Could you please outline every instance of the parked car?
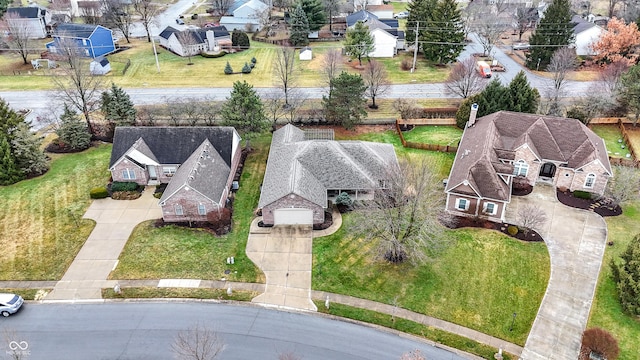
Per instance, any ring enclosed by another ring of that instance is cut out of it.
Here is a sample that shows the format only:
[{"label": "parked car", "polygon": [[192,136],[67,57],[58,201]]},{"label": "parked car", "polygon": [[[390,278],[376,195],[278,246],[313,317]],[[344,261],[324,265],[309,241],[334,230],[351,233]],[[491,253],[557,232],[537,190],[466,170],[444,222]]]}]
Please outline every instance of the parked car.
[{"label": "parked car", "polygon": [[178,18],[175,20],[178,25],[184,25],[185,23],[182,19]]},{"label": "parked car", "polygon": [[0,313],[3,317],[7,317],[15,313],[20,309],[23,304],[24,300],[21,296],[14,294],[4,293],[0,293]]},{"label": "parked car", "polygon": [[530,44],[529,43],[519,42],[514,44],[513,45],[513,50],[529,50],[530,46]]},{"label": "parked car", "polygon": [[486,78],[491,78],[492,74],[490,65],[487,62],[483,61],[478,61],[477,64],[477,69],[480,76]]},{"label": "parked car", "polygon": [[408,18],[409,14],[409,12],[405,11],[397,13],[392,16],[396,19],[403,19]]}]

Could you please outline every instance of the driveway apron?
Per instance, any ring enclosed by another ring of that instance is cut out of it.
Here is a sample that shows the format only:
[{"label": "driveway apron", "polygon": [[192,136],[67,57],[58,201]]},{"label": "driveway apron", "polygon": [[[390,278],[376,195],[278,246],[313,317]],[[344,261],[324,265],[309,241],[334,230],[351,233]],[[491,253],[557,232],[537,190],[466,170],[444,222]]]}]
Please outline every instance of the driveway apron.
[{"label": "driveway apron", "polygon": [[120,254],[136,225],[147,220],[161,218],[162,214],[157,199],[153,197],[153,191],[147,188],[139,199],[133,200],[118,200],[106,199],[94,200],[83,217],[95,220],[96,225],[83,246],[61,280],[56,285],[53,291],[46,296],[46,300],[82,300],[101,299],[101,289],[113,285],[107,279],[110,273],[116,266]]},{"label": "driveway apron", "polygon": [[539,205],[546,213],[547,221],[543,228],[537,230],[544,239],[549,252],[551,265],[550,277],[547,289],[521,356],[524,360],[559,359],[574,360],[578,358],[582,334],[587,324],[605,249],[607,230],[605,221],[598,215],[592,212],[568,207],[558,202],[554,186],[538,183],[531,194],[524,197],[513,197],[507,208],[506,222],[518,224],[517,213],[520,208],[527,204]]}]

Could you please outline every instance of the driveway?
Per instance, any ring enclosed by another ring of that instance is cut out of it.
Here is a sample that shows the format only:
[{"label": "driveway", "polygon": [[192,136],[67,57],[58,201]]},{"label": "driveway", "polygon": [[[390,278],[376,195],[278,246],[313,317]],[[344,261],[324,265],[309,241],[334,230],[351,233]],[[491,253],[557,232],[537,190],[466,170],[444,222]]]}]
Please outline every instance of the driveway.
[{"label": "driveway", "polygon": [[600,216],[592,212],[568,207],[558,202],[554,186],[537,183],[532,193],[524,197],[513,197],[507,208],[507,222],[518,223],[515,218],[518,208],[526,204],[537,204],[546,212],[548,220],[543,229],[538,229],[548,248],[551,264],[551,273],[547,289],[521,356],[524,360],[561,359],[574,360],[578,358],[582,334],[586,327],[595,291],[605,249],[607,234],[606,223]]},{"label": "driveway", "polygon": [[139,199],[133,200],[113,200],[109,198],[94,200],[83,217],[95,220],[96,225],[83,246],[61,280],[56,285],[53,291],[46,296],[46,300],[84,300],[101,299],[101,288],[114,286],[107,279],[111,271],[116,267],[119,256],[135,226],[144,221],[163,217],[161,209],[158,205],[158,199],[153,197],[153,191],[148,187]]}]

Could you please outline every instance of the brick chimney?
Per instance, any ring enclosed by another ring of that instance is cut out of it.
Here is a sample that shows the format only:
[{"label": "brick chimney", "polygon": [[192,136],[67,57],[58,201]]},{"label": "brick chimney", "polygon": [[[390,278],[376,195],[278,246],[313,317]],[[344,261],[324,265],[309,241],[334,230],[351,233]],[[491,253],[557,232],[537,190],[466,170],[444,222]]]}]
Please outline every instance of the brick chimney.
[{"label": "brick chimney", "polygon": [[471,105],[471,109],[468,122],[467,124],[468,127],[472,127],[475,123],[478,109],[478,104],[475,103]]}]

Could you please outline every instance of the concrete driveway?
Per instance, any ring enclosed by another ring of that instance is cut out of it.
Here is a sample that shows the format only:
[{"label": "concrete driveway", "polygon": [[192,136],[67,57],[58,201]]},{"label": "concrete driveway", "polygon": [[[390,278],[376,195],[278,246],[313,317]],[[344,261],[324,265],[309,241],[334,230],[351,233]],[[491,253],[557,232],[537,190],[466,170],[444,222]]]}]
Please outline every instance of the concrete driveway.
[{"label": "concrete driveway", "polygon": [[119,256],[135,226],[144,221],[163,217],[161,209],[158,205],[158,199],[153,197],[153,191],[148,187],[139,199],[133,200],[113,200],[109,198],[94,200],[83,217],[95,220],[96,225],[83,246],[61,280],[56,285],[53,291],[46,296],[46,300],[82,300],[101,299],[101,288],[114,286],[107,279],[111,271],[116,267]]},{"label": "concrete driveway", "polygon": [[568,207],[557,201],[555,187],[545,184],[536,184],[533,193],[524,197],[513,197],[507,208],[507,222],[518,224],[516,217],[518,208],[526,204],[537,204],[546,212],[548,220],[542,229],[536,229],[544,239],[549,252],[551,264],[551,273],[547,289],[521,356],[524,360],[561,359],[574,360],[578,358],[582,334],[587,324],[605,249],[607,234],[606,223],[600,216],[592,212]]}]

